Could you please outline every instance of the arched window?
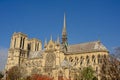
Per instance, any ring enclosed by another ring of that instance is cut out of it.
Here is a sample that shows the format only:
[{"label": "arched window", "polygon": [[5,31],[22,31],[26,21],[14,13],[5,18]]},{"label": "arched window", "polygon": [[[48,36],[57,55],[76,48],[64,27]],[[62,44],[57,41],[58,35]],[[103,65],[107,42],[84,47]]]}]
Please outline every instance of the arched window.
[{"label": "arched window", "polygon": [[15,37],[14,44],[14,49],[16,46],[16,39]]},{"label": "arched window", "polygon": [[106,59],[106,55],[104,53],[104,59]]},{"label": "arched window", "polygon": [[48,53],[46,56],[46,66],[53,66],[55,59],[55,54],[53,53]]},{"label": "arched window", "polygon": [[89,61],[89,56],[87,54],[86,58],[87,66],[89,64],[90,60]]},{"label": "arched window", "polygon": [[81,66],[84,60],[83,56],[81,56],[80,59],[80,66]]},{"label": "arched window", "polygon": [[22,36],[20,39],[20,48],[22,48]]},{"label": "arched window", "polygon": [[45,68],[46,73],[47,72],[51,72],[53,68],[53,67],[55,64],[55,59],[56,57],[54,53],[49,53],[46,55]]},{"label": "arched window", "polygon": [[81,60],[80,62],[80,66],[81,66],[83,62]]},{"label": "arched window", "polygon": [[87,55],[86,58],[86,60],[90,57]]},{"label": "arched window", "polygon": [[31,43],[29,43],[28,46],[28,51],[32,50],[31,49]]},{"label": "arched window", "polygon": [[78,61],[80,59],[77,57],[75,57],[75,61]]},{"label": "arched window", "polygon": [[83,56],[81,56],[80,59],[83,59]]},{"label": "arched window", "polygon": [[24,46],[25,38],[23,38],[22,49],[24,49]]},{"label": "arched window", "polygon": [[71,57],[69,57],[69,61],[72,62],[73,62],[73,58]]},{"label": "arched window", "polygon": [[92,60],[95,65],[96,62],[95,57],[96,56],[92,55]]},{"label": "arched window", "polygon": [[75,64],[73,65],[77,65],[79,60],[79,59],[76,55],[74,62],[75,60]]},{"label": "arched window", "polygon": [[94,60],[95,56],[93,54],[92,57],[92,62]]},{"label": "arched window", "polygon": [[38,42],[37,49],[38,51],[39,49],[39,44]]},{"label": "arched window", "polygon": [[99,53],[97,59],[98,57],[98,65],[100,62],[100,55]]}]

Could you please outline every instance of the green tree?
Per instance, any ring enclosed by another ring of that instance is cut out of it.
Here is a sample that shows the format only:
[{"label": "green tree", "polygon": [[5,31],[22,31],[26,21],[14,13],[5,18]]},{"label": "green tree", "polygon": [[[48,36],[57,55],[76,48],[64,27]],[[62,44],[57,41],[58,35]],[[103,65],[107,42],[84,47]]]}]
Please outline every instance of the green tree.
[{"label": "green tree", "polygon": [[21,75],[20,68],[17,66],[13,66],[10,70],[9,68],[8,74],[8,78],[11,80],[16,80],[20,79]]},{"label": "green tree", "polygon": [[87,67],[83,68],[83,70],[81,72],[83,80],[93,80],[94,76],[95,78],[94,73],[95,71],[91,68],[93,67],[88,66],[90,67]]},{"label": "green tree", "polygon": [[94,77],[93,80],[98,80],[98,78],[96,77]]},{"label": "green tree", "polygon": [[111,56],[108,57],[110,58],[105,58],[104,57],[103,62],[101,66],[101,71],[100,69],[101,74],[100,75],[102,80],[107,80],[105,79],[110,80],[119,80],[120,78],[120,61],[115,58]]},{"label": "green tree", "polygon": [[4,73],[0,72],[0,80],[2,79],[4,75],[2,74]]}]

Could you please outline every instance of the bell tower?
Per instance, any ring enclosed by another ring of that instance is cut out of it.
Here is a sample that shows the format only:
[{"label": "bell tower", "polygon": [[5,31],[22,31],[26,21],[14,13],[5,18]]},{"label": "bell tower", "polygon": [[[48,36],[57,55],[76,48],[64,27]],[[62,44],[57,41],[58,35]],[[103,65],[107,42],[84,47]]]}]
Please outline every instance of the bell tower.
[{"label": "bell tower", "polygon": [[19,67],[21,63],[22,63],[25,58],[27,58],[27,35],[24,34],[20,32],[16,33],[15,32],[11,38],[10,48],[8,52],[8,58],[6,68],[7,70],[14,66],[19,65]]},{"label": "bell tower", "polygon": [[16,33],[14,33],[11,39],[10,48],[11,49],[17,49],[26,50],[27,48],[27,35],[24,34],[20,32]]}]

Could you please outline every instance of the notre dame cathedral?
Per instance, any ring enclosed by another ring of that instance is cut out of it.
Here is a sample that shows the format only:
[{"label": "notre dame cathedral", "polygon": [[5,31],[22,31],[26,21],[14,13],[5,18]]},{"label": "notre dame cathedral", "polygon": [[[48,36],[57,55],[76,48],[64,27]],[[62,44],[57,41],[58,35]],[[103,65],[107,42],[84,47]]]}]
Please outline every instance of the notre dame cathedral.
[{"label": "notre dame cathedral", "polygon": [[[88,42],[79,44],[68,45],[66,27],[66,16],[64,15],[63,29],[62,34],[62,39],[60,42],[59,37],[58,37],[56,41],[53,41],[52,38],[47,42],[46,40],[42,49],[42,42],[39,40],[35,38],[29,39],[27,35],[20,32],[16,33],[15,32],[11,38],[11,40],[10,47],[8,53],[8,57],[6,67],[5,69],[8,70],[12,67],[17,65],[20,66],[24,66],[26,69],[27,75],[31,75],[34,71],[35,72],[39,74],[48,75],[53,76],[55,80],[59,80],[58,79],[59,76],[63,76],[67,78],[71,78],[71,80],[74,80],[74,74],[77,74],[78,69],[81,70],[85,67],[90,66],[92,66],[95,71],[99,74],[100,72],[100,63],[102,63],[101,57],[105,57],[106,58],[109,54],[109,52],[103,44],[99,41]],[[98,74],[98,80],[100,80],[100,76]]]}]

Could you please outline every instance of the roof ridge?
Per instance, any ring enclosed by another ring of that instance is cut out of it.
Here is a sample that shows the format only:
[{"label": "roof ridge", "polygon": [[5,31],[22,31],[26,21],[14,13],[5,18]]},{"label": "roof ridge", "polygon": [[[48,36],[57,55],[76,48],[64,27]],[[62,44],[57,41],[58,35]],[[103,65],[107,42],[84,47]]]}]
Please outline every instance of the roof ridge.
[{"label": "roof ridge", "polygon": [[86,44],[91,43],[100,42],[100,40],[96,40],[96,41],[84,42],[77,44],[72,44],[68,46],[71,46],[83,44]]}]

